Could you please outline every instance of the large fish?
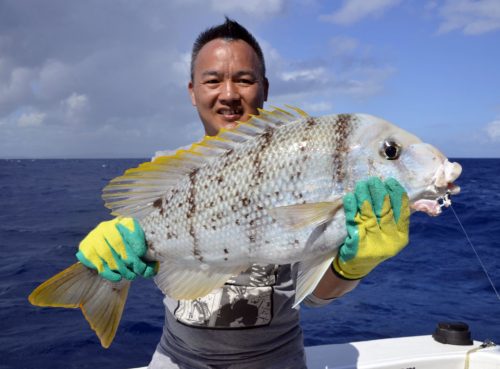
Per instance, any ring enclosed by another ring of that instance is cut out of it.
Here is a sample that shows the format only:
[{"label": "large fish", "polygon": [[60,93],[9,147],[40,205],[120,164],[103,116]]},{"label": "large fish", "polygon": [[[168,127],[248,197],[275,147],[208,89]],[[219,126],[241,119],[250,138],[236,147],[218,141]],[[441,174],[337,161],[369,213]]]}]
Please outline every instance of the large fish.
[{"label": "large fish", "polygon": [[[159,261],[160,269],[154,280],[163,292],[176,299],[194,299],[205,295],[253,264],[287,264],[300,262],[295,300],[297,304],[313,290],[331,263],[346,236],[345,218],[342,203],[343,194],[353,190],[356,182],[371,176],[396,178],[407,190],[412,208],[436,215],[441,211],[438,200],[447,193],[458,193],[460,188],[452,183],[461,174],[460,164],[452,163],[434,147],[424,143],[415,136],[377,117],[361,114],[343,114],[318,117],[310,117],[299,108],[265,110],[231,130],[222,130],[216,137],[207,137],[185,150],[179,150],[173,155],[160,157],[129,170],[105,187],[103,197],[114,215],[136,217],[144,230],[148,247],[146,259]],[[77,263],[39,286],[30,296],[31,303],[42,306],[80,307],[105,348],[110,345],[120,320],[130,281],[110,282],[100,278],[96,272]]]}]

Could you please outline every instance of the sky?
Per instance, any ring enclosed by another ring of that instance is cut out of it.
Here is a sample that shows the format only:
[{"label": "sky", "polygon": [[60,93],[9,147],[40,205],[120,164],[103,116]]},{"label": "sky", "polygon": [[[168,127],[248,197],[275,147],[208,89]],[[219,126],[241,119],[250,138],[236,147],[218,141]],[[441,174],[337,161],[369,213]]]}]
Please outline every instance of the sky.
[{"label": "sky", "polygon": [[265,107],[295,105],[315,116],[342,113],[367,113],[381,117],[411,132],[437,147],[449,157],[500,157],[500,0],[289,0],[93,0],[79,1],[57,0],[0,0],[0,158],[149,158],[158,150],[173,149],[199,140],[203,135],[202,126],[187,93],[191,45],[197,35],[206,28],[223,22],[225,15],[241,23],[255,35],[264,50],[271,92]]}]

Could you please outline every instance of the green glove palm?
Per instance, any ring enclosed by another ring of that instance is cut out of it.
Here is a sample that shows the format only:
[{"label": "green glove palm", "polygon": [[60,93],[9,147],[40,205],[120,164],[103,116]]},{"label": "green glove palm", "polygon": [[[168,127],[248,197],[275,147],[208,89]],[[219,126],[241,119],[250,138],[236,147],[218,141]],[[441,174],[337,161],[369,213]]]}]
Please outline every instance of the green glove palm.
[{"label": "green glove palm", "polygon": [[396,255],[407,245],[409,238],[409,223],[410,211],[407,194],[400,184],[393,178],[387,179],[384,183],[377,178],[373,177],[365,181],[357,182],[354,193],[347,193],[344,198],[344,208],[348,235],[344,243],[340,248],[338,254],[333,263],[334,271],[343,278],[352,280],[364,277],[381,262]]},{"label": "green glove palm", "polygon": [[155,275],[157,270],[157,262],[145,262],[140,258],[145,255],[147,249],[144,232],[137,221],[132,218],[115,218],[115,219],[101,223],[89,233],[80,244],[76,256],[81,263],[90,268],[97,270],[102,277],[114,282],[120,281],[122,277],[132,281],[138,275],[145,277],[150,277]]}]

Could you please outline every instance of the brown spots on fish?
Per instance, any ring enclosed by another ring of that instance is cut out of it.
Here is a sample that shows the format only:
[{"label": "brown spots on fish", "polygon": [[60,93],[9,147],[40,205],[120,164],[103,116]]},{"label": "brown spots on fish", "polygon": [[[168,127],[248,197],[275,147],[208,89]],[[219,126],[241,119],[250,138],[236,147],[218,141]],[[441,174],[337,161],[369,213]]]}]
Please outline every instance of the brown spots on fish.
[{"label": "brown spots on fish", "polygon": [[214,179],[218,182],[216,183],[219,184],[223,182],[224,181],[224,177],[221,175],[218,176]]},{"label": "brown spots on fish", "polygon": [[193,253],[194,257],[201,262],[203,261],[203,256],[202,256],[198,246],[198,240],[194,224],[194,216],[196,213],[196,197],[197,193],[196,190],[197,174],[199,169],[193,169],[189,175],[189,190],[187,196],[187,202],[186,217],[188,221],[188,232],[192,239]]},{"label": "brown spots on fish", "polygon": [[223,248],[225,249],[223,250],[225,254],[229,254],[229,250],[228,252],[227,248]]},{"label": "brown spots on fish", "polygon": [[334,126],[334,135],[336,142],[335,150],[332,157],[334,173],[334,182],[339,182],[344,180],[346,174],[345,161],[345,157],[349,149],[348,144],[348,139],[352,130],[352,126],[354,122],[354,117],[350,114],[340,114],[337,116],[337,120]]},{"label": "brown spots on fish", "polygon": [[241,199],[241,202],[244,207],[245,207],[249,206],[251,202],[249,198],[245,197]]},{"label": "brown spots on fish", "polygon": [[293,191],[292,194],[295,199],[299,200],[303,199],[303,194],[301,192],[297,191]]},{"label": "brown spots on fish", "polygon": [[193,217],[196,211],[196,175],[198,171],[198,169],[194,169],[189,175],[190,185],[188,194],[187,199],[188,205],[187,209],[186,216],[189,219]]},{"label": "brown spots on fish", "polygon": [[177,239],[178,237],[178,235],[174,232],[170,232],[170,231],[166,233],[167,240],[168,239]]},{"label": "brown spots on fish", "polygon": [[146,240],[147,248],[152,251],[156,251],[155,248],[155,247],[154,243],[150,240]]},{"label": "brown spots on fish", "polygon": [[313,128],[317,123],[317,121],[312,117],[308,117],[306,121],[306,125],[305,130],[307,131]]},{"label": "brown spots on fish", "polygon": [[262,169],[262,159],[265,155],[268,148],[271,144],[274,136],[275,128],[268,126],[263,132],[258,139],[259,140],[253,153],[254,179],[251,184],[252,187],[257,187],[259,186],[264,175],[264,171]]},{"label": "brown spots on fish", "polygon": [[297,171],[295,174],[291,174],[290,177],[290,181],[292,182],[296,180],[300,180],[299,179],[301,175],[301,171]]},{"label": "brown spots on fish", "polygon": [[159,213],[162,217],[164,214],[164,208],[162,202],[163,202],[161,197],[153,202],[153,207],[159,209]]},{"label": "brown spots on fish", "polygon": [[156,200],[153,203],[153,207],[157,208],[161,208],[162,206],[162,199],[160,198]]},{"label": "brown spots on fish", "polygon": [[200,250],[196,248],[193,249],[193,254],[195,258],[199,260],[199,262],[203,262],[203,256],[201,254]]}]

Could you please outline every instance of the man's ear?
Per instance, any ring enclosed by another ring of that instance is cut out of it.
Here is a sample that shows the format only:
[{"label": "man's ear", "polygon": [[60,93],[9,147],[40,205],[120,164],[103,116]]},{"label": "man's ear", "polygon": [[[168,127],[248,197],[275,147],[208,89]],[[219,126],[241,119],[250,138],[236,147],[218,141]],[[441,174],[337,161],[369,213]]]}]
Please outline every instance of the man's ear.
[{"label": "man's ear", "polygon": [[193,82],[191,80],[188,84],[188,91],[190,95],[191,101],[193,106],[196,106],[196,98],[195,98]]},{"label": "man's ear", "polygon": [[269,83],[268,79],[265,76],[263,80],[264,96],[264,101],[267,101],[268,97]]}]

